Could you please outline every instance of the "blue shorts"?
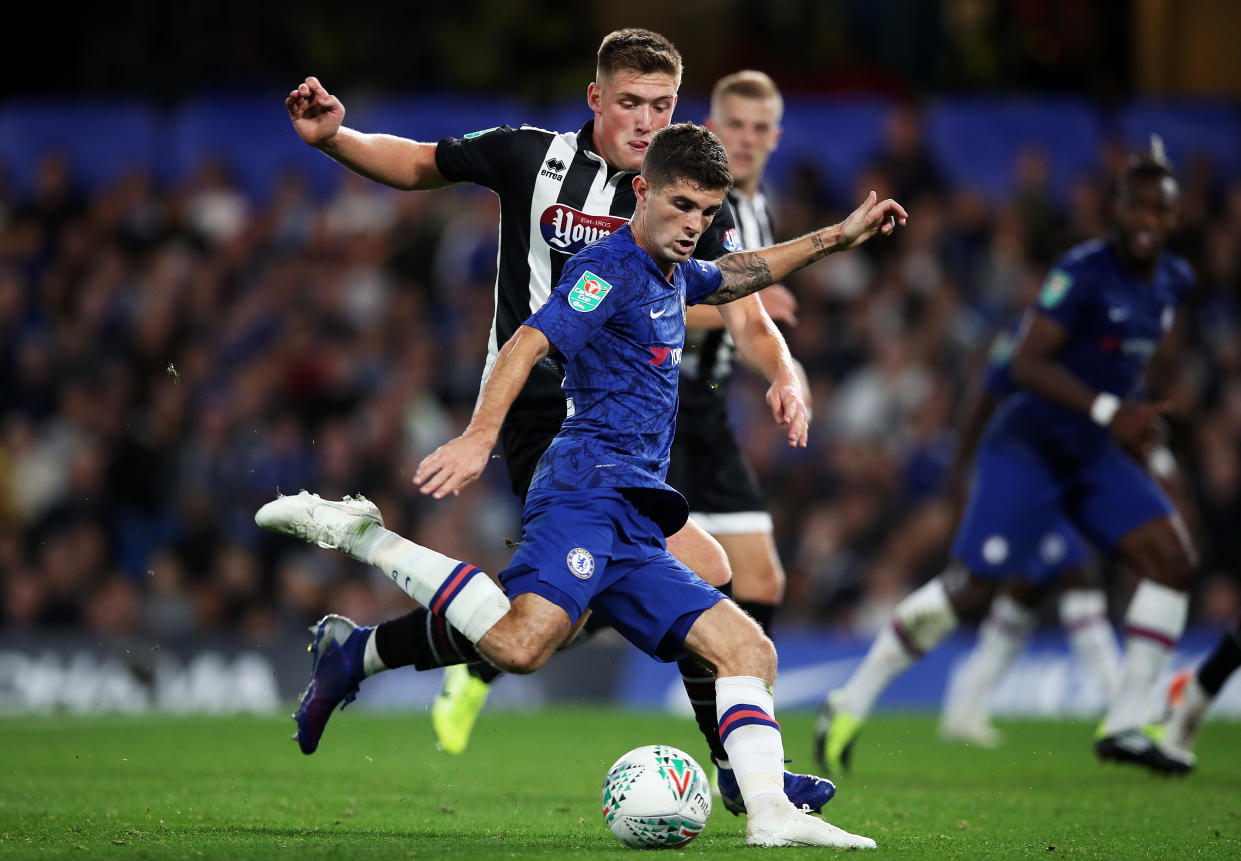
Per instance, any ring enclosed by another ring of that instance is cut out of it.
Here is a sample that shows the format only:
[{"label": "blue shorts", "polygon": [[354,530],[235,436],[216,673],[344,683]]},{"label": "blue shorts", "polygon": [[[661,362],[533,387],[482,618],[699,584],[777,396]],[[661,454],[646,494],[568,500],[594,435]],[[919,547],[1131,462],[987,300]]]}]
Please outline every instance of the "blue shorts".
[{"label": "blue shorts", "polygon": [[1020,575],[1025,582],[1038,584],[1052,581],[1067,571],[1083,567],[1089,559],[1089,551],[1082,537],[1067,520],[1062,520],[1037,541],[1033,553],[1024,560],[1017,560],[1010,570]]},{"label": "blue shorts", "polygon": [[654,521],[639,512],[619,488],[600,488],[575,491],[531,491],[523,513],[523,537],[510,565],[498,575],[510,597],[534,592],[566,610],[572,623],[588,608],[648,655],[664,662],[685,656],[684,639],[701,613],[725,597],[667,552],[664,535]]},{"label": "blue shorts", "polygon": [[[983,444],[978,453],[970,499],[957,533],[952,552],[973,574],[995,578],[1017,573],[1033,583],[1054,573],[1046,564],[1036,565],[1041,543],[1068,526],[1109,553],[1127,533],[1149,521],[1171,515],[1172,504],[1151,477],[1115,445],[1109,445],[1094,457],[1073,463],[1057,462],[1021,440],[999,440]],[[1058,566],[1055,574],[1068,566]]]}]

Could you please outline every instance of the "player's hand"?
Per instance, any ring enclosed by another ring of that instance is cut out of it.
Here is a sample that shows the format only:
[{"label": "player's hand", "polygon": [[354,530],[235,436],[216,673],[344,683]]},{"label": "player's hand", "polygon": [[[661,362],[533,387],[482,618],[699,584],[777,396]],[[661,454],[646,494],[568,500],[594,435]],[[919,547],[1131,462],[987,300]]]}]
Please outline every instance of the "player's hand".
[{"label": "player's hand", "polygon": [[412,481],[423,493],[439,500],[449,494],[458,495],[460,490],[477,479],[485,467],[493,445],[473,435],[462,435],[444,444],[421,461]]},{"label": "player's hand", "polygon": [[839,225],[839,243],[838,250],[848,250],[863,243],[876,233],[889,236],[897,227],[906,225],[908,215],[901,205],[889,198],[879,203],[876,192],[872,190],[865,201]]},{"label": "player's hand", "polygon": [[286,100],[286,106],[296,132],[309,145],[320,146],[332,138],[340,128],[345,114],[344,106],[336,97],[328,93],[316,77],[310,76],[290,93]]},{"label": "player's hand", "polygon": [[1172,406],[1169,402],[1141,402],[1125,401],[1120,405],[1109,426],[1111,432],[1119,444],[1141,463],[1145,463],[1154,447],[1166,438],[1166,424],[1161,416],[1171,412]]},{"label": "player's hand", "polygon": [[792,292],[782,284],[773,284],[760,291],[758,295],[767,313],[774,321],[785,323],[791,326],[797,326],[798,301]]},{"label": "player's hand", "polygon": [[772,411],[773,417],[777,424],[788,428],[788,443],[790,447],[806,447],[808,439],[808,430],[810,419],[810,412],[802,386],[796,378],[786,380],[778,380],[771,385],[766,394],[766,399]]}]

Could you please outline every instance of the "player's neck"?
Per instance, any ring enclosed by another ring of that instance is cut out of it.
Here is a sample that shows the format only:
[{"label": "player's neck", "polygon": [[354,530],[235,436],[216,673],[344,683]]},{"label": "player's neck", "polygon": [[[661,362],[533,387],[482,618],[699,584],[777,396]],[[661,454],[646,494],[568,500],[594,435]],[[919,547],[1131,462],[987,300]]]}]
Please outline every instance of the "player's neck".
[{"label": "player's neck", "polygon": [[1140,260],[1130,255],[1123,242],[1119,237],[1113,237],[1111,244],[1113,251],[1123,268],[1144,282],[1152,282],[1157,268],[1159,254],[1148,260]]}]

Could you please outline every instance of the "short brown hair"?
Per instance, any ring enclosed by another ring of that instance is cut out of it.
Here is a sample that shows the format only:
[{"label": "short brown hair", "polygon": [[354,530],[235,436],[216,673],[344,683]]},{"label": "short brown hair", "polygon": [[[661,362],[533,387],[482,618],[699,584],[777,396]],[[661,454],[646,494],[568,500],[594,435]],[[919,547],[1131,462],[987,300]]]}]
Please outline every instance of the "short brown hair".
[{"label": "short brown hair", "polygon": [[728,75],[717,81],[711,93],[711,113],[715,115],[724,96],[735,95],[747,98],[776,101],[777,121],[783,116],[783,101],[781,93],[774,81],[765,73],[755,70],[743,70]]},{"label": "short brown hair", "polygon": [[660,188],[684,179],[703,189],[728,189],[732,184],[727,151],[719,138],[706,128],[689,122],[668,125],[654,134],[644,157],[642,175],[653,188]]},{"label": "short brown hair", "polygon": [[625,28],[606,34],[598,49],[596,81],[622,70],[644,73],[663,73],[671,75],[679,89],[682,73],[682,59],[680,53],[670,40],[655,32],[639,28]]}]

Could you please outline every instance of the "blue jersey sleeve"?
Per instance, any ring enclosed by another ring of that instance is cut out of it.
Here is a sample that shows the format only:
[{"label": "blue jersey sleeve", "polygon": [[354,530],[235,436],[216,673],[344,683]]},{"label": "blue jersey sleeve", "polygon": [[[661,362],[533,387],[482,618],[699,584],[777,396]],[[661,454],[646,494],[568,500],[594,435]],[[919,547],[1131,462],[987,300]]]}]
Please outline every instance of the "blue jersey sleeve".
[{"label": "blue jersey sleeve", "polygon": [[616,312],[620,299],[612,284],[596,271],[603,269],[598,259],[591,259],[591,254],[578,254],[566,264],[559,282],[546,303],[526,321],[526,325],[540,330],[563,355],[570,356],[579,351],[610,318]]},{"label": "blue jersey sleeve", "polygon": [[1035,310],[1055,320],[1067,329],[1073,329],[1081,309],[1087,303],[1091,285],[1091,279],[1081,277],[1080,269],[1071,262],[1062,260],[1048,272],[1039,297],[1035,305]]},{"label": "blue jersey sleeve", "polygon": [[690,305],[697,304],[718,290],[722,282],[722,272],[715,263],[703,261],[696,259],[691,259],[680,265],[685,278],[686,303]]}]

